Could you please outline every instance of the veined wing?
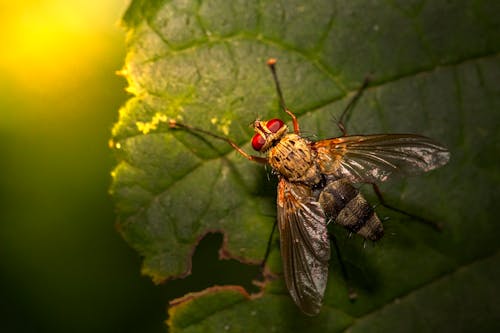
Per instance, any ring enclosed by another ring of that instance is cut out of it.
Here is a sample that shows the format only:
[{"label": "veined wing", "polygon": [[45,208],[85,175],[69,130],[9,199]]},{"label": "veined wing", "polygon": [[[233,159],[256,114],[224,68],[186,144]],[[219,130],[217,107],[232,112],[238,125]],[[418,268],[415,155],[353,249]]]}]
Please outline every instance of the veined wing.
[{"label": "veined wing", "polygon": [[392,173],[413,174],[429,171],[444,165],[448,162],[450,154],[447,149],[429,138],[423,136],[410,134],[380,134],[376,135],[356,136],[341,137],[313,142],[312,147],[318,152],[318,161],[322,173],[335,176],[339,178],[347,178],[353,182],[366,182],[385,181]]},{"label": "veined wing", "polygon": [[278,186],[278,221],[280,233],[281,251],[285,281],[291,296],[295,302],[305,314],[314,315],[320,311],[328,276],[328,263],[330,256],[330,248],[325,215],[320,205],[311,194],[311,189],[301,184],[290,183],[282,178]]}]

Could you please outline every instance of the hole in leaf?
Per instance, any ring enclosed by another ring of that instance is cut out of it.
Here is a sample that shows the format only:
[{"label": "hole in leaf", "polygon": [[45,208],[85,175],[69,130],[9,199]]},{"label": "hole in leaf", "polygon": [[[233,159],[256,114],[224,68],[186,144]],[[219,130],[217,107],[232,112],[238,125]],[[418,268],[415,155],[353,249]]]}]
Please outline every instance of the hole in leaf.
[{"label": "hole in leaf", "polygon": [[248,293],[255,293],[259,291],[258,287],[252,284],[252,280],[260,278],[260,266],[244,264],[236,260],[219,260],[218,253],[223,241],[223,236],[219,233],[215,234],[208,234],[199,242],[192,259],[192,274],[183,279],[171,280],[160,286],[163,289],[168,300],[180,297],[190,292],[197,292],[216,285],[238,285],[244,287]]}]

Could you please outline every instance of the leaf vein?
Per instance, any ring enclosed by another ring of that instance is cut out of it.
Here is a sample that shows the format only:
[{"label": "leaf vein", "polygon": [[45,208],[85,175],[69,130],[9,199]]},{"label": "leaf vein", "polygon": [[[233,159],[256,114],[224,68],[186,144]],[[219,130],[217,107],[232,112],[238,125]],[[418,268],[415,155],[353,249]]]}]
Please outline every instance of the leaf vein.
[{"label": "leaf vein", "polygon": [[343,331],[346,332],[351,328],[358,322],[377,313],[390,306],[396,303],[396,302],[400,302],[403,298],[407,298],[412,295],[426,288],[431,285],[438,283],[450,277],[455,274],[459,273],[475,264],[489,259],[500,254],[499,249],[487,255],[481,256],[476,258],[445,273],[437,276],[423,284],[413,289],[406,293],[399,295],[395,297],[390,301],[382,306],[372,311],[368,312],[362,316],[354,319],[353,323],[352,323]]}]

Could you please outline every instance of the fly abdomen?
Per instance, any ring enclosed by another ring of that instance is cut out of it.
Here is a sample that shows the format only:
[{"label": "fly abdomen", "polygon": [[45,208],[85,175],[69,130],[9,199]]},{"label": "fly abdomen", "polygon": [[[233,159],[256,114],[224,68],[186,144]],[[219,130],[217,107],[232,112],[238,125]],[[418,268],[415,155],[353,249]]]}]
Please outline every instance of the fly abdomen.
[{"label": "fly abdomen", "polygon": [[345,227],[349,230],[357,233],[368,240],[376,241],[383,236],[383,227],[381,222],[372,207],[359,192],[356,197],[351,200],[340,212],[336,218],[336,223],[337,223]]},{"label": "fly abdomen", "polygon": [[355,198],[358,195],[359,191],[355,188],[348,182],[342,179],[331,181],[327,181],[327,183],[322,190],[319,197],[319,201],[322,207],[329,218],[336,219],[339,214],[349,202]]},{"label": "fly abdomen", "polygon": [[346,179],[337,179],[328,183],[321,192],[319,197],[319,201],[327,217],[334,220],[338,224],[343,226],[350,231],[358,234],[367,239],[374,241],[380,239],[383,235],[383,227],[381,222],[371,206],[355,187],[350,184]]}]

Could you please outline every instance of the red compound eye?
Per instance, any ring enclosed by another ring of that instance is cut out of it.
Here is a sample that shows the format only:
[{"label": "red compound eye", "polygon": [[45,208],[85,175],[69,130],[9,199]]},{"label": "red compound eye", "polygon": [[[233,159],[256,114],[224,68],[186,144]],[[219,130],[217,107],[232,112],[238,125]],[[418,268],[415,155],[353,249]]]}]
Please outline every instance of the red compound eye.
[{"label": "red compound eye", "polygon": [[261,151],[262,148],[266,142],[264,138],[258,133],[254,135],[251,142],[252,142],[252,146],[254,150],[259,151]]},{"label": "red compound eye", "polygon": [[276,133],[279,129],[283,127],[284,123],[281,119],[279,119],[275,118],[270,120],[266,123],[266,127],[273,133]]}]

